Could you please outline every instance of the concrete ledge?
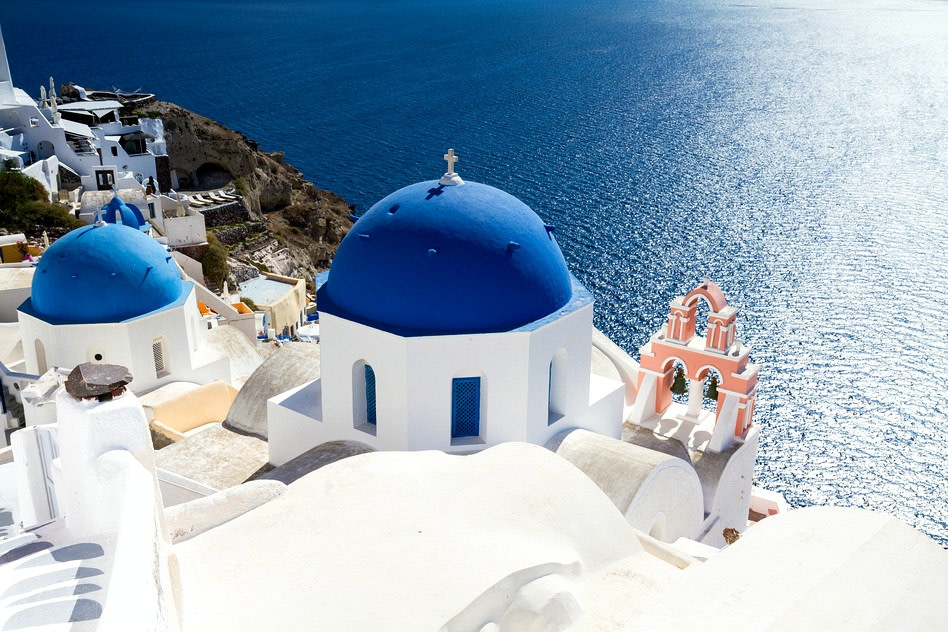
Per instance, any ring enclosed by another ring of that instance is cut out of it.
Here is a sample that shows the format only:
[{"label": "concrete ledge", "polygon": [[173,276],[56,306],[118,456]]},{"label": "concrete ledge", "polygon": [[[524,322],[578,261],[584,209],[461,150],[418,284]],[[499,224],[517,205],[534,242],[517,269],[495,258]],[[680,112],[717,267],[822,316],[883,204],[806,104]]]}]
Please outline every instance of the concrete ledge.
[{"label": "concrete ledge", "polygon": [[265,481],[252,481],[217,493],[207,497],[195,500],[168,508],[166,514],[166,520],[171,538],[174,543],[184,541],[231,520],[280,496],[286,491],[286,485],[280,481],[269,480]]}]

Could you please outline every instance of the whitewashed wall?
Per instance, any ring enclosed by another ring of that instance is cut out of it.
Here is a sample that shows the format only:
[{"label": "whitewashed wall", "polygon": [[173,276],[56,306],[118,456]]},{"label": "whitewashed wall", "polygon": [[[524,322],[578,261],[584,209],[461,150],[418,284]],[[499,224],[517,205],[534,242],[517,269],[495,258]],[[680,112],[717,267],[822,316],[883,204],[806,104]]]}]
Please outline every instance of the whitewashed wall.
[{"label": "whitewashed wall", "polygon": [[[204,362],[195,353],[199,345],[201,320],[197,310],[194,288],[183,305],[169,308],[125,322],[98,324],[51,324],[23,312],[19,313],[20,329],[27,372],[37,374],[46,371],[38,363],[36,340],[42,341],[45,357],[45,368],[57,366],[70,368],[84,362],[99,362],[126,366],[136,380],[132,387],[137,393],[145,392],[170,381],[191,380],[203,382],[215,379],[230,379],[227,361],[210,358]],[[170,374],[160,377],[156,374],[152,346],[155,338],[163,337],[165,364]],[[102,358],[97,360],[95,354],[101,354]]]},{"label": "whitewashed wall", "polygon": [[[335,440],[358,440],[380,450],[440,450],[448,452],[467,452],[509,441],[524,441],[542,445],[565,428],[580,427],[618,438],[621,429],[622,385],[616,381],[614,388],[597,388],[598,400],[590,402],[590,372],[592,303],[530,331],[405,338],[328,314],[321,314],[321,377],[319,382],[274,398],[268,406],[271,459],[288,459],[320,443]],[[459,377],[481,377],[479,436],[451,439],[452,380]],[[375,374],[377,424],[365,424],[364,375],[361,362],[371,365]],[[562,369],[554,370],[554,390],[563,396],[554,398],[559,415],[549,415],[550,363],[557,352],[563,359]]]}]

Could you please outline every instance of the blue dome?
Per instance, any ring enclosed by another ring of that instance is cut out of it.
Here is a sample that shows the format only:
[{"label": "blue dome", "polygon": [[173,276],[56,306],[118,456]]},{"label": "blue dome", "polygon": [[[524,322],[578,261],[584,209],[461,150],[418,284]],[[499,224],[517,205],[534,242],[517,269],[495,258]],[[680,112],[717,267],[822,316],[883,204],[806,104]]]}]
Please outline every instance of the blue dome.
[{"label": "blue dome", "polygon": [[401,335],[426,335],[493,332],[511,330],[549,315],[565,305],[571,297],[571,278],[562,254],[550,231],[532,210],[516,198],[496,188],[471,182],[452,187],[429,181],[411,185],[386,196],[363,215],[341,242],[325,283],[318,293],[319,310]]},{"label": "blue dome", "polygon": [[33,312],[44,319],[67,323],[107,323],[118,322],[146,314],[177,301],[187,287],[180,277],[178,269],[170,254],[160,244],[137,229],[118,224],[106,224],[76,229],[53,243],[42,256],[34,274],[30,302]]},{"label": "blue dome", "polygon": [[119,222],[124,225],[138,229],[145,226],[146,222],[141,212],[138,207],[130,203],[126,203],[117,196],[113,196],[109,203],[103,206],[101,209],[105,221],[111,224]]}]

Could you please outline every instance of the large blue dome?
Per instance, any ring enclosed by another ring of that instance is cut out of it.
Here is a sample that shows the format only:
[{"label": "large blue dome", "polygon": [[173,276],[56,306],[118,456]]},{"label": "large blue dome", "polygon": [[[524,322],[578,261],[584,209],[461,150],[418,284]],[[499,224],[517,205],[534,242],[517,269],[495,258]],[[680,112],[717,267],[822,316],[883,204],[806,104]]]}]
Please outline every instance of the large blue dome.
[{"label": "large blue dome", "polygon": [[452,186],[429,180],[402,188],[379,201],[357,221],[340,245],[318,299],[319,310],[401,335],[429,335],[507,331],[540,319],[563,307],[571,298],[571,279],[564,258],[548,226],[522,201],[494,187],[471,182]]},{"label": "large blue dome", "polygon": [[53,243],[42,256],[33,277],[30,304],[34,313],[43,319],[64,323],[113,323],[143,315],[173,303],[180,298],[186,287],[170,254],[156,241],[138,230],[119,224],[106,224],[76,229]]}]

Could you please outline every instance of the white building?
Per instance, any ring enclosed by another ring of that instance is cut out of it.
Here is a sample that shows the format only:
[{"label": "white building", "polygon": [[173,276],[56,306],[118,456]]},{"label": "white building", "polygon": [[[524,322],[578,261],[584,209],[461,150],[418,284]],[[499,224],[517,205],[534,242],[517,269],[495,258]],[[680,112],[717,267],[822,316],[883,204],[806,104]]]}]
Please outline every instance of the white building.
[{"label": "white building", "polygon": [[543,445],[564,429],[583,428],[618,439],[622,422],[623,384],[591,373],[593,298],[569,272],[550,227],[522,202],[497,188],[463,181],[451,172],[438,181],[421,182],[393,192],[366,212],[341,243],[330,271],[317,278],[317,304],[320,311],[321,378],[271,400],[268,414],[271,463],[280,464],[323,441],[356,440],[378,449],[469,452],[512,440]]},{"label": "white building", "polygon": [[107,191],[154,178],[161,192],[171,189],[170,168],[160,119],[143,122],[134,117],[121,117],[122,104],[117,101],[80,101],[60,103],[51,80],[50,92],[37,102],[21,89],[14,87],[2,38],[0,34],[0,160],[9,160],[25,174],[37,179],[49,190],[52,198],[56,198],[63,187],[63,179],[78,180],[85,191]]}]

